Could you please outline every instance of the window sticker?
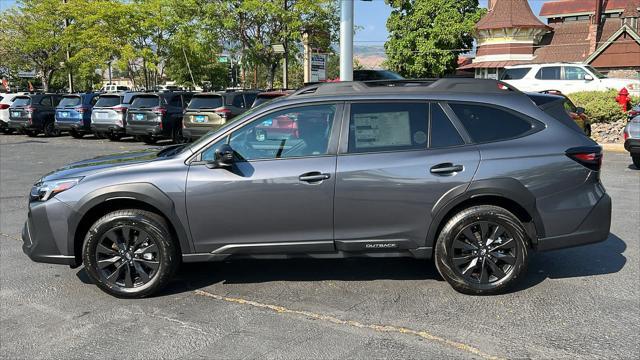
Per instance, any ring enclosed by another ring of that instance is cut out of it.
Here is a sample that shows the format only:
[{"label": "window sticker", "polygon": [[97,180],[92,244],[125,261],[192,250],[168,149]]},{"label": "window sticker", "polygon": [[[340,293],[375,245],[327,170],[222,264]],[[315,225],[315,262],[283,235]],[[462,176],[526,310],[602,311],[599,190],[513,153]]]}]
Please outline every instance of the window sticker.
[{"label": "window sticker", "polygon": [[388,147],[391,146],[408,146],[412,145],[411,138],[410,121],[409,112],[405,111],[401,112],[369,113],[359,113],[353,115],[355,130],[355,142],[356,148]]}]

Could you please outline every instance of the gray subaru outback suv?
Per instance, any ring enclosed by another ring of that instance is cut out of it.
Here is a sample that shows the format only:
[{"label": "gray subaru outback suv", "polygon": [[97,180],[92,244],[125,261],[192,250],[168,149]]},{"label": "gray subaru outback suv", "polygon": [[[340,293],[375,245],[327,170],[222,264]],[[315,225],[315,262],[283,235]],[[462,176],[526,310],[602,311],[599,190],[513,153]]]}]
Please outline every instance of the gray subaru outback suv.
[{"label": "gray subaru outback suv", "polygon": [[[30,195],[28,219],[23,230],[24,250],[33,261],[83,266],[93,281],[104,291],[119,297],[142,297],[156,292],[167,283],[181,262],[216,261],[237,258],[285,258],[408,257],[434,260],[439,273],[458,291],[469,294],[491,294],[503,291],[523,277],[530,252],[563,248],[602,241],[608,238],[612,203],[600,181],[601,147],[584,135],[564,110],[562,96],[523,93],[494,80],[444,79],[433,81],[408,80],[317,84],[252,109],[194,143],[136,153],[128,153],[77,162],[45,176],[34,185]],[[263,127],[293,122],[296,131],[259,133]]]}]

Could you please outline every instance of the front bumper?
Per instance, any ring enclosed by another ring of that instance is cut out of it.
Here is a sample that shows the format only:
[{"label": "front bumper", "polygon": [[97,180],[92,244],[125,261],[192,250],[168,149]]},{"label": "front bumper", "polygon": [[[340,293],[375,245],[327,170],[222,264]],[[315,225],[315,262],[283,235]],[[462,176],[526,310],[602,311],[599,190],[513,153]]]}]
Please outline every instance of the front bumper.
[{"label": "front bumper", "polygon": [[75,256],[74,251],[73,236],[69,236],[68,220],[73,212],[70,207],[54,197],[46,202],[33,202],[29,204],[29,211],[27,220],[22,230],[23,251],[32,261],[39,262],[77,266],[79,263]]},{"label": "front bumper", "polygon": [[542,251],[554,250],[559,249],[584,245],[600,242],[606,240],[609,236],[611,220],[611,208],[612,210],[611,198],[605,193],[580,225],[577,230],[569,234],[545,238],[538,239],[537,250]]},{"label": "front bumper", "polygon": [[634,155],[639,155],[640,153],[640,139],[633,138],[629,138],[625,141],[624,145],[625,149],[629,152]]}]

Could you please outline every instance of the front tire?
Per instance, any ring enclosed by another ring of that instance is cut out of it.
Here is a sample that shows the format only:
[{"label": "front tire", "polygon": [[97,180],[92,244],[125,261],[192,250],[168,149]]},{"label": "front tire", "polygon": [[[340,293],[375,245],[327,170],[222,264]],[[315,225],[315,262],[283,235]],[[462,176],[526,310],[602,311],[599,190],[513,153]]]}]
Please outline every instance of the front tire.
[{"label": "front tire", "polygon": [[154,213],[137,209],[126,209],[112,212],[102,217],[91,226],[85,238],[83,248],[83,263],[89,276],[100,289],[113,296],[125,298],[139,298],[151,295],[165,286],[175,272],[179,263],[178,252],[167,223],[162,217]]},{"label": "front tire", "polygon": [[634,166],[638,169],[640,169],[640,155],[632,155],[632,159]]},{"label": "front tire", "polygon": [[478,295],[487,295],[500,293],[505,291],[513,285],[525,273],[528,260],[528,250],[526,233],[522,224],[517,217],[502,207],[485,205],[471,207],[460,212],[451,218],[442,229],[437,241],[435,251],[435,261],[437,269],[444,279],[457,291],[465,294]]}]

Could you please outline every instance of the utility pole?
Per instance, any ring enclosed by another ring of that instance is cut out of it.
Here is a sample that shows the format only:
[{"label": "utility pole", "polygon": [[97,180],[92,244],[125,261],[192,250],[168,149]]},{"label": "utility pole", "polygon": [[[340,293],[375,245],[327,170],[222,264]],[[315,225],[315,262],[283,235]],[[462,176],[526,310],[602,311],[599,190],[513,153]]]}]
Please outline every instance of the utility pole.
[{"label": "utility pole", "polygon": [[[284,30],[285,35],[283,43],[284,47],[283,72],[283,88],[286,89],[288,88],[288,49],[287,38],[288,40],[287,28],[286,21],[284,26],[285,32]],[[288,0],[284,0],[284,6],[285,14],[288,10]]]},{"label": "utility pole", "polygon": [[353,43],[354,21],[354,0],[341,0],[341,7],[340,32],[340,81],[353,81]]},{"label": "utility pole", "polygon": [[187,65],[190,76],[192,82],[192,86],[194,87],[194,90],[196,86],[195,82],[190,66],[184,47],[182,47],[183,54]]},{"label": "utility pole", "polygon": [[[69,44],[67,44],[66,51],[66,64],[68,71],[68,81],[69,93],[73,93],[74,91],[73,75],[69,64],[70,56]],[[69,21],[66,17],[64,20],[64,24],[65,30],[69,25]],[[63,0],[63,4],[67,5],[67,0]]]}]

